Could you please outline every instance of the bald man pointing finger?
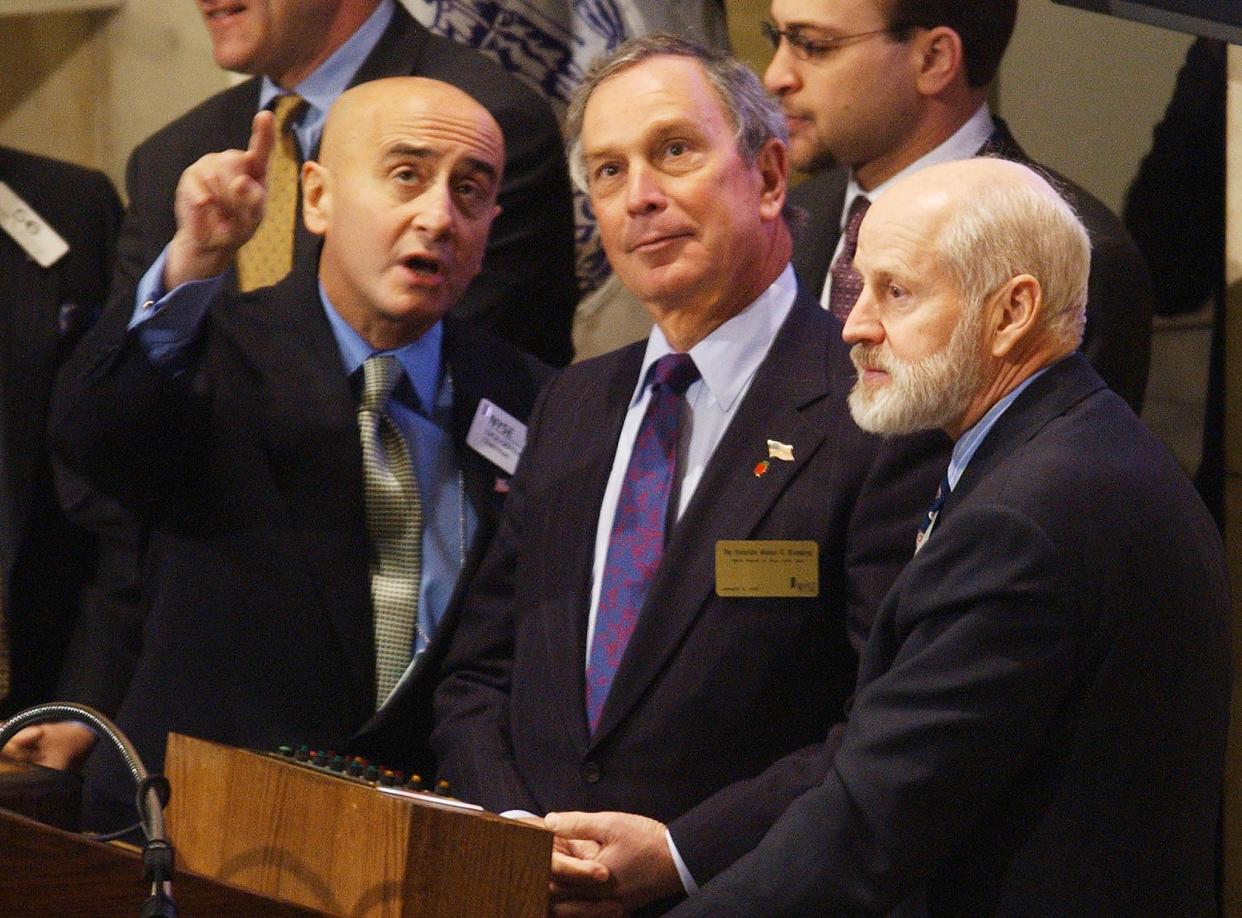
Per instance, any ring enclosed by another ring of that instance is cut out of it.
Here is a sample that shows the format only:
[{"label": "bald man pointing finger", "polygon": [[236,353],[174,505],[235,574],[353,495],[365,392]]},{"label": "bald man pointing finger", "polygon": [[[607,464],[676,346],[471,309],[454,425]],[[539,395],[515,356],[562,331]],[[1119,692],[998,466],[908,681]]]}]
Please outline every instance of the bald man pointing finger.
[{"label": "bald man pointing finger", "polygon": [[[344,92],[329,112],[319,158],[302,166],[303,214],[307,228],[322,240],[316,269],[298,269],[276,286],[244,294],[228,293],[220,274],[260,221],[266,192],[263,165],[271,131],[269,116],[257,115],[248,149],[211,154],[188,168],[177,190],[178,229],[167,254],[165,299],[138,310],[120,341],[101,334],[80,353],[57,403],[55,430],[68,459],[149,521],[154,533],[144,600],[150,610],[137,671],[117,719],[150,766],[158,769],[168,730],[238,745],[265,747],[292,741],[341,750],[349,745],[397,765],[431,770],[423,749],[430,671],[455,623],[457,583],[467,576],[490,538],[521,438],[489,448],[469,432],[476,417],[504,417],[520,430],[546,372],[541,365],[447,314],[480,269],[504,168],[504,138],[490,113],[460,89],[423,78],[391,78]],[[86,766],[91,817],[98,828],[120,823],[128,790],[123,772],[97,752]]]}]

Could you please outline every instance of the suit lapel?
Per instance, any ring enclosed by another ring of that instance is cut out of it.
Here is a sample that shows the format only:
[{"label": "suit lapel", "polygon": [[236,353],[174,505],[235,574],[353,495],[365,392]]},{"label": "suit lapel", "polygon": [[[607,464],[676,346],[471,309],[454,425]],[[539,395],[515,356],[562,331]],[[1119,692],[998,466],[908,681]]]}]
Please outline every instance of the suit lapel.
[{"label": "suit lapel", "polygon": [[458,465],[462,472],[466,497],[478,515],[478,529],[467,556],[467,564],[479,554],[478,546],[486,544],[496,524],[503,501],[503,496],[497,489],[498,483],[510,476],[467,444],[467,436],[480,402],[486,398],[503,409],[513,411],[516,396],[511,394],[509,380],[495,373],[484,350],[455,317],[446,314],[443,320],[443,357],[453,382],[453,442]]},{"label": "suit lapel", "polygon": [[994,128],[992,133],[976,155],[998,157],[1026,164],[1030,163],[1029,158],[1013,136],[1004,120],[1000,118],[993,118]]},{"label": "suit lapel", "polygon": [[413,18],[401,5],[397,3],[390,23],[373,50],[359,68],[350,82],[350,86],[389,76],[416,74],[420,73],[420,61],[430,32]]},{"label": "suit lapel", "polygon": [[[715,548],[717,541],[750,538],[784,490],[820,448],[841,417],[834,417],[830,395],[836,384],[829,377],[825,343],[830,335],[840,334],[840,326],[807,296],[800,295],[709,462],[690,503],[671,535],[608,697],[592,745],[608,734],[629,712],[670,657],[715,591]],[[755,475],[755,465],[768,457],[767,439],[792,445],[793,461],[772,460],[763,475]]]},{"label": "suit lapel", "polygon": [[1106,386],[1082,354],[1075,352],[1053,364],[1021,394],[1000,417],[981,443],[943,507],[942,514],[947,516],[953,506],[965,499],[976,483],[984,479],[996,464],[1003,461],[1038,433],[1050,421],[1062,415],[1078,402]]},{"label": "suit lapel", "polygon": [[792,261],[802,285],[812,297],[818,299],[826,281],[831,261],[840,237],[840,228],[848,175],[845,169],[835,169],[825,174],[809,178],[793,195],[794,202],[808,211],[808,220],[799,233]]},{"label": "suit lapel", "polygon": [[353,680],[365,698],[374,693],[374,651],[367,569],[361,452],[354,403],[335,339],[321,307],[314,275],[297,270],[279,285],[238,300],[228,300],[219,319],[230,331],[257,377],[257,407],[274,480],[283,497],[297,543],[290,548],[300,557],[330,626],[336,630]]}]

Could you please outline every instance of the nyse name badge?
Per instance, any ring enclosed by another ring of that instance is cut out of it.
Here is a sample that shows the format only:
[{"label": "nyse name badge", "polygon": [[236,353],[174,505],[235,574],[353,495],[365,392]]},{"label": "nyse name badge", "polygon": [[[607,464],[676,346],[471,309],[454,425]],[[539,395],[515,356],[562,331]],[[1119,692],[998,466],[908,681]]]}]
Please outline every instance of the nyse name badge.
[{"label": "nyse name badge", "polygon": [[39,214],[6,184],[0,180],[0,227],[25,251],[27,255],[43,268],[48,268],[70,250],[68,244]]},{"label": "nyse name badge", "polygon": [[812,540],[721,540],[716,543],[716,594],[721,597],[757,598],[817,597],[819,593],[818,543]]},{"label": "nyse name badge", "polygon": [[527,433],[526,425],[487,399],[481,399],[471,424],[467,437],[467,445],[510,475],[514,472],[525,445]]}]

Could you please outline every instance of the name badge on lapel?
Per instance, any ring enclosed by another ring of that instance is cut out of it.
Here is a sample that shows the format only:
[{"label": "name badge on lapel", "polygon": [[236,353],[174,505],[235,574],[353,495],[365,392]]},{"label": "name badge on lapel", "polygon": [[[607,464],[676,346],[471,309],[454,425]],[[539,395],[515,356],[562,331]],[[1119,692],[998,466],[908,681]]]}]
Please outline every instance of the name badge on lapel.
[{"label": "name badge on lapel", "polygon": [[525,425],[486,398],[480,401],[467,436],[467,445],[510,475],[514,473],[520,456],[525,446],[527,430]]},{"label": "name badge on lapel", "polygon": [[48,268],[69,251],[69,245],[50,225],[6,184],[0,180],[0,227],[35,261],[43,268]]},{"label": "name badge on lapel", "polygon": [[716,594],[721,597],[764,598],[817,597],[819,592],[818,544],[812,540],[721,540],[716,543]]}]

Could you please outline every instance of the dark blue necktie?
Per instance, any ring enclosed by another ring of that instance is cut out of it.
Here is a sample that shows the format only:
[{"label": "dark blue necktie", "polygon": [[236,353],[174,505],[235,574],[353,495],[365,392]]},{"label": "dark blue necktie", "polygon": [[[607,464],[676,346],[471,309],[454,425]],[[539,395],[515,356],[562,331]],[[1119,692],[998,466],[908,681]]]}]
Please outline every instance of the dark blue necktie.
[{"label": "dark blue necktie", "polygon": [[668,503],[676,464],[679,421],[684,392],[700,375],[689,354],[669,354],[654,362],[648,374],[652,394],[636,438],[618,499],[604,570],[586,678],[586,710],[592,733],[596,729],[604,703],[629,640],[633,632],[652,577],[659,564],[663,550]]},{"label": "dark blue necktie", "polygon": [[932,527],[935,523],[951,490],[947,471],[938,488],[934,499],[927,510],[916,537],[915,548],[916,555],[926,541]]}]

